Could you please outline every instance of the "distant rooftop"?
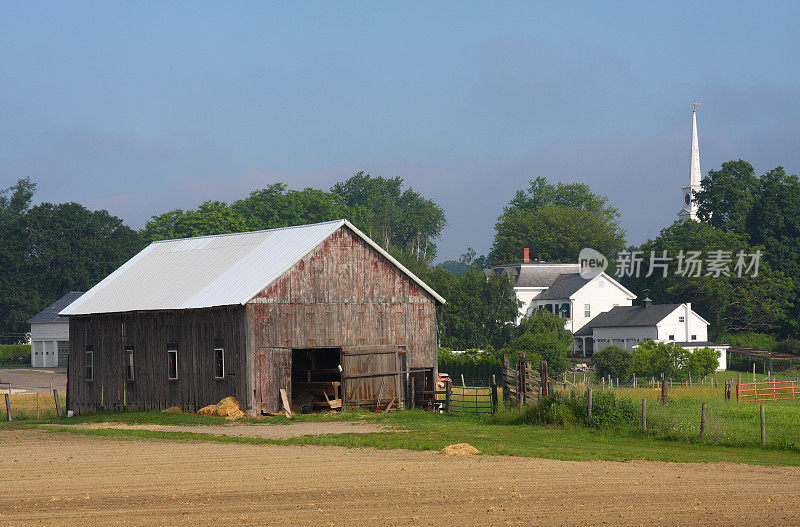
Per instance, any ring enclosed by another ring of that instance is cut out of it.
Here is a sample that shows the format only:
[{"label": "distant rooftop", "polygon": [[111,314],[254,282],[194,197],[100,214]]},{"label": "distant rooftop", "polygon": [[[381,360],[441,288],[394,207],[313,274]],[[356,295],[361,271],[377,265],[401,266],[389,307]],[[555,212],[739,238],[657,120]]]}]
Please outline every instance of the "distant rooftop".
[{"label": "distant rooftop", "polygon": [[533,261],[526,263],[518,263],[499,265],[493,267],[485,271],[487,275],[496,274],[501,275],[505,274],[510,276],[513,282],[514,287],[536,287],[547,288],[552,286],[560,275],[565,274],[579,274],[580,268],[578,263],[558,263],[538,261]]},{"label": "distant rooftop", "polygon": [[59,316],[59,312],[83,295],[84,293],[80,291],[73,291],[68,293],[27,321],[31,323],[64,322],[68,322],[68,318],[63,316]]}]

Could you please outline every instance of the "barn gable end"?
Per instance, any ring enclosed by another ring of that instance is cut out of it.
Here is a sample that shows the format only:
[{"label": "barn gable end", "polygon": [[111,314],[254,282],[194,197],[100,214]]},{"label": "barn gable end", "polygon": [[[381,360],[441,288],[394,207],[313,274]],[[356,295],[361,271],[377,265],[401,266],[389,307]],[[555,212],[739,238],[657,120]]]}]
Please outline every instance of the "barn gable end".
[{"label": "barn gable end", "polygon": [[[248,353],[284,356],[283,350],[330,348],[374,351],[391,365],[403,363],[403,368],[426,369],[428,379],[432,379],[436,368],[437,332],[436,319],[437,300],[406,274],[346,226],[343,226],[250,301],[246,306],[249,328]],[[264,408],[268,411],[276,411],[280,408],[276,395],[292,373],[273,369],[266,373],[266,380],[251,368],[250,374],[253,384],[266,384],[265,392],[271,397]],[[377,397],[381,379],[376,377],[373,383],[361,382],[359,388],[362,397]],[[397,361],[384,355],[388,352],[398,355]],[[351,393],[351,401],[357,394]]]}]

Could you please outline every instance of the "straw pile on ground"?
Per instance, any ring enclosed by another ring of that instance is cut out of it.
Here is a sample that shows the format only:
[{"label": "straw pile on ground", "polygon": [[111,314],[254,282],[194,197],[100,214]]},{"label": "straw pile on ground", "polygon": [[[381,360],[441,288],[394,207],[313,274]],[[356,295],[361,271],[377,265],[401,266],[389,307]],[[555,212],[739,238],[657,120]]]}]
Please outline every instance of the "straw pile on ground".
[{"label": "straw pile on ground", "polygon": [[474,447],[466,443],[457,444],[449,445],[441,450],[440,452],[445,455],[452,456],[468,456],[477,454],[480,452]]},{"label": "straw pile on ground", "polygon": [[181,407],[173,406],[162,410],[162,413],[177,414],[182,413]]},{"label": "straw pile on ground", "polygon": [[245,414],[241,409],[238,401],[233,397],[226,397],[217,404],[213,405],[209,405],[200,409],[197,413],[201,415],[217,415],[232,420],[238,419],[244,416]]}]

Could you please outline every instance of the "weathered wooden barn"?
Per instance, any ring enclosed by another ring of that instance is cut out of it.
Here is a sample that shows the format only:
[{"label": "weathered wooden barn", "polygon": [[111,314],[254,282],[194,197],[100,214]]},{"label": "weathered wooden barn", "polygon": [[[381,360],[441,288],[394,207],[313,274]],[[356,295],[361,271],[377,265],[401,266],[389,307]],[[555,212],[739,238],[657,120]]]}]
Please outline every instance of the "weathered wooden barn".
[{"label": "weathered wooden barn", "polygon": [[437,371],[437,337],[436,308],[445,302],[437,293],[346,220],[253,232],[154,242],[59,313],[69,317],[68,408],[80,414],[100,408],[159,409],[175,406],[191,411],[232,395],[250,411],[277,412],[282,408],[280,389],[284,389],[291,403],[340,399],[345,408],[363,405],[405,405],[410,399],[413,384],[416,401],[423,390],[432,388]]}]

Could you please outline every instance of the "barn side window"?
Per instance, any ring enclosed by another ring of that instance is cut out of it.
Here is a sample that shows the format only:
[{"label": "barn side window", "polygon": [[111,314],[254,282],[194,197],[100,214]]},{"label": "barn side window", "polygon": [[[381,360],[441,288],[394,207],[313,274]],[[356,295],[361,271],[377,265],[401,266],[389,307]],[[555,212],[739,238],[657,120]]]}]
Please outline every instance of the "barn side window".
[{"label": "barn side window", "polygon": [[225,372],[224,349],[222,348],[215,348],[214,352],[215,360],[215,378],[221,379],[225,377]]},{"label": "barn side window", "polygon": [[178,354],[177,350],[168,350],[168,379],[173,380],[178,379]]},{"label": "barn side window", "polygon": [[131,381],[135,380],[134,369],[134,347],[126,347],[126,360],[127,380]]},{"label": "barn side window", "polygon": [[85,381],[93,381],[93,346],[87,346],[85,354]]}]

